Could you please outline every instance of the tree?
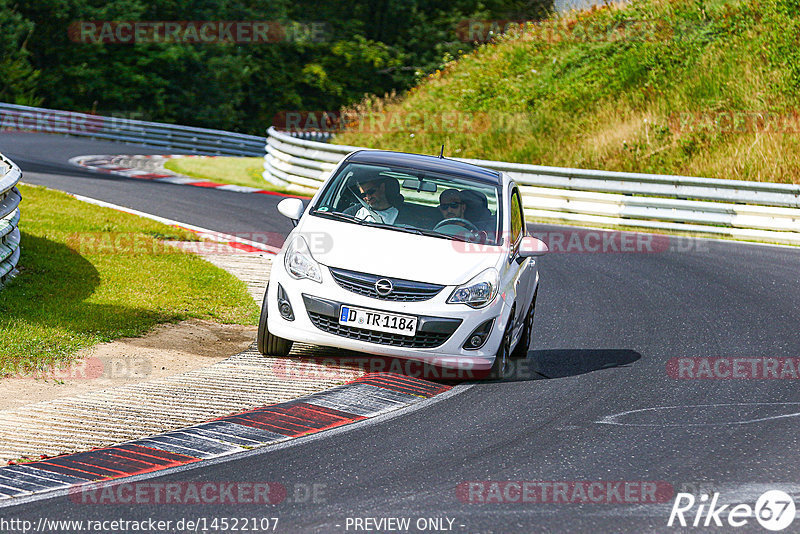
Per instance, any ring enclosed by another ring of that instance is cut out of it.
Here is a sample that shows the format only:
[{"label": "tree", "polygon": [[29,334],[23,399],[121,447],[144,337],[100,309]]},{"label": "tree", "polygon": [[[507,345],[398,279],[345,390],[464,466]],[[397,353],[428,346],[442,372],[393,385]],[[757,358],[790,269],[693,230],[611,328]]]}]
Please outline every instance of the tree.
[{"label": "tree", "polygon": [[0,0],[0,26],[4,31],[4,36],[0,43],[0,97],[0,101],[26,105],[37,105],[41,100],[37,95],[37,84],[39,77],[39,73],[31,64],[29,60],[30,54],[26,46],[27,40],[33,30],[34,25],[11,7],[7,0]]}]

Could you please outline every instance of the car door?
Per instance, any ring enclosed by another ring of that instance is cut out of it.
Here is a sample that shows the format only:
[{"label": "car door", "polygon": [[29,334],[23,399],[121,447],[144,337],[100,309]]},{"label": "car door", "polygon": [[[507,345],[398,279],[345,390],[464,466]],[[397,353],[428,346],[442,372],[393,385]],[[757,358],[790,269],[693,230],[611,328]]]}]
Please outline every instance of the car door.
[{"label": "car door", "polygon": [[531,267],[534,260],[530,258],[520,259],[519,254],[520,241],[526,234],[524,214],[520,192],[518,187],[512,183],[510,189],[509,207],[510,217],[510,231],[509,240],[510,244],[509,261],[509,270],[514,273],[514,283],[517,306],[515,318],[515,329],[521,328],[524,323],[524,318],[531,300],[535,275]]}]

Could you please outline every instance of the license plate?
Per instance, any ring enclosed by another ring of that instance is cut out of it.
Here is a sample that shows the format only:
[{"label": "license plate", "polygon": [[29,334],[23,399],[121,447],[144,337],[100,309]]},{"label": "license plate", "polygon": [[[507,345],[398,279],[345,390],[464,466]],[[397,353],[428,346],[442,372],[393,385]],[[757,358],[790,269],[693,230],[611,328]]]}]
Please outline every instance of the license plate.
[{"label": "license plate", "polygon": [[412,316],[408,316],[350,307],[351,306],[341,306],[339,320],[339,324],[354,327],[370,330],[410,336],[414,336],[416,331],[417,323],[417,318]]}]

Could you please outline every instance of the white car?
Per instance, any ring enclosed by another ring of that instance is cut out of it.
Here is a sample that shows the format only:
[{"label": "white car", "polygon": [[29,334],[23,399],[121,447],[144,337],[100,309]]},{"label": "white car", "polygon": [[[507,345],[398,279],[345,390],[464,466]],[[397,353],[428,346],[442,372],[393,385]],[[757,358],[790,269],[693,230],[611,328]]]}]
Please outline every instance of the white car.
[{"label": "white car", "polygon": [[306,208],[300,199],[285,199],[277,206],[280,212],[294,221],[296,226],[275,258],[261,313],[258,335],[258,350],[265,355],[288,355],[294,341],[426,362],[443,368],[490,372],[492,377],[506,376],[510,358],[526,356],[530,344],[539,278],[535,257],[547,251],[546,244],[526,234],[521,196],[517,185],[504,173],[440,157],[372,150],[352,152],[337,166]]}]

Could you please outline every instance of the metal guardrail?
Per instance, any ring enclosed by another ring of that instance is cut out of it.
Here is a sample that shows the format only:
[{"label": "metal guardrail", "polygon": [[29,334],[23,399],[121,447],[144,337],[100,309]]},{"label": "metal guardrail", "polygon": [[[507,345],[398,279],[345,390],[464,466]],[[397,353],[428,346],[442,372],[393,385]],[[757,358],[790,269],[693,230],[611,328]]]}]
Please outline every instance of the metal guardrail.
[{"label": "metal guardrail", "polygon": [[20,233],[18,227],[20,216],[19,205],[21,201],[21,195],[16,186],[22,175],[21,170],[10,160],[0,153],[0,288],[17,273],[17,266],[20,255]]},{"label": "metal guardrail", "polygon": [[[464,161],[507,173],[520,185],[527,217],[562,223],[598,225],[608,227],[633,227],[677,231],[783,243],[800,244],[800,185],[730,180],[575,169],[457,158]],[[316,191],[344,155],[361,147],[337,145],[299,139],[270,128],[268,132],[263,177],[273,184],[304,192]]]},{"label": "metal guardrail", "polygon": [[149,146],[162,147],[187,153],[203,155],[264,156],[265,137],[256,136],[224,131],[169,124],[54,110],[4,103],[0,103],[0,126],[5,130],[31,131],[61,134],[139,144]]}]

